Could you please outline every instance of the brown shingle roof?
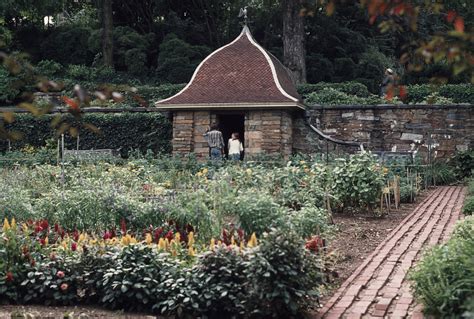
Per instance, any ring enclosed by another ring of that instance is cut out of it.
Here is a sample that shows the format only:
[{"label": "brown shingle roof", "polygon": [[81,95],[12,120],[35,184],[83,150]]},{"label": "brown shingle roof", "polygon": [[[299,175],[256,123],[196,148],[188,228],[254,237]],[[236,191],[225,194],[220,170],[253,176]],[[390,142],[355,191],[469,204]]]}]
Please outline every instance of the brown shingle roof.
[{"label": "brown shingle roof", "polygon": [[213,107],[220,108],[255,107],[302,107],[301,101],[287,69],[272,55],[267,52],[255,42],[247,26],[245,26],[241,33],[235,40],[211,53],[197,68],[190,81],[179,93],[169,98],[161,100],[155,103],[157,107],[165,109],[186,108],[208,108]]}]

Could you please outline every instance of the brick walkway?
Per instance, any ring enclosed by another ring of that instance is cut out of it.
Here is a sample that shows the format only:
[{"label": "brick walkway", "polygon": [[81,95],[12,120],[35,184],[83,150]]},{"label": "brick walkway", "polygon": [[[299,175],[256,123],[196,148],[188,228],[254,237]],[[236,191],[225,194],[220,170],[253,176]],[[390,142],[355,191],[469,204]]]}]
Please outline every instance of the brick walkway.
[{"label": "brick walkway", "polygon": [[462,187],[439,187],[432,191],[430,195],[414,209],[412,213],[406,217],[359,267],[355,271],[342,285],[335,294],[318,313],[317,318],[423,318],[420,306],[416,304],[410,291],[410,284],[406,278],[408,271],[420,257],[424,249],[447,239],[452,231],[455,223],[459,218],[465,192]]}]

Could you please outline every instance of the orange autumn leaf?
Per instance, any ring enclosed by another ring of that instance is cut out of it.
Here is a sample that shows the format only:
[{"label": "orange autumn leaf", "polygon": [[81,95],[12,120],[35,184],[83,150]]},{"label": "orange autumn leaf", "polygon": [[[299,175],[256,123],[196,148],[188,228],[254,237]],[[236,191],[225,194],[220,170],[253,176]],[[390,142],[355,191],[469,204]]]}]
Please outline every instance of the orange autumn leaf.
[{"label": "orange autumn leaf", "polygon": [[65,103],[70,107],[75,110],[77,110],[79,109],[79,105],[78,104],[75,100],[70,98],[66,96],[63,96],[62,98]]},{"label": "orange autumn leaf", "polygon": [[457,17],[454,22],[454,26],[456,31],[461,33],[464,32],[465,24],[464,26],[464,21],[462,17]]},{"label": "orange autumn leaf", "polygon": [[371,16],[369,20],[369,22],[371,25],[374,24],[377,17],[378,16],[373,15],[375,16]]},{"label": "orange autumn leaf", "polygon": [[454,19],[456,16],[457,15],[455,11],[450,10],[449,12],[448,10],[447,19],[446,17],[447,22],[451,23],[455,20]]}]

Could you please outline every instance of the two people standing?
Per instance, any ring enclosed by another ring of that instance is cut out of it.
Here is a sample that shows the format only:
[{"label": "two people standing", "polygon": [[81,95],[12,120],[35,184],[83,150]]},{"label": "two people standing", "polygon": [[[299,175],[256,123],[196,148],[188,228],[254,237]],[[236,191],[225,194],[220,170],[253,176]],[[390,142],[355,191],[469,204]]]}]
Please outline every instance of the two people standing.
[{"label": "two people standing", "polygon": [[[221,160],[225,154],[225,147],[224,143],[223,134],[219,130],[217,124],[212,124],[211,126],[205,134],[203,134],[207,140],[210,150],[210,160]],[[240,156],[243,149],[242,143],[240,142],[238,133],[232,133],[232,137],[228,141],[229,154],[229,158],[233,160],[240,160]]]}]

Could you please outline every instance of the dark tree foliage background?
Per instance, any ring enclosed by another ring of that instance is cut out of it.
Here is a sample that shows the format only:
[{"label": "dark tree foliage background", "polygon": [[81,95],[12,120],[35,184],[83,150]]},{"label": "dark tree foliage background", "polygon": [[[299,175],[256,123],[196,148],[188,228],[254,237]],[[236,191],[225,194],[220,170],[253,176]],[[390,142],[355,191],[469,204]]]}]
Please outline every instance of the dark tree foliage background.
[{"label": "dark tree foliage background", "polygon": [[[283,1],[275,0],[180,0],[146,0],[140,1],[118,0],[107,0],[111,5],[104,5],[104,0],[1,0],[0,5],[0,41],[3,46],[2,50],[14,55],[18,51],[28,55],[15,55],[20,60],[29,61],[36,68],[38,73],[70,83],[80,81],[123,83],[135,85],[154,85],[168,83],[186,83],[190,78],[195,68],[203,58],[213,50],[229,42],[239,34],[243,24],[237,17],[240,8],[248,4],[249,25],[256,40],[283,61]],[[417,72],[407,72],[398,62],[407,45],[418,39],[451,28],[443,16],[422,11],[418,17],[418,32],[393,31],[382,33],[373,25],[368,24],[367,8],[361,8],[359,1],[350,0],[339,4],[336,11],[330,17],[318,1],[298,1],[304,21],[304,34],[306,77],[307,83],[355,81],[362,83],[372,92],[376,93],[385,68],[390,67],[396,69],[404,84],[427,83],[432,76],[444,76],[448,83],[470,82],[469,75],[453,75],[445,61],[441,60]],[[0,66],[0,105],[12,104],[20,98],[22,89],[15,85],[22,73],[13,75]],[[472,28],[474,7],[469,0],[445,0],[445,7],[462,13],[467,29]],[[104,36],[113,43],[111,57],[104,46]],[[102,21],[111,14],[113,24]]]}]

